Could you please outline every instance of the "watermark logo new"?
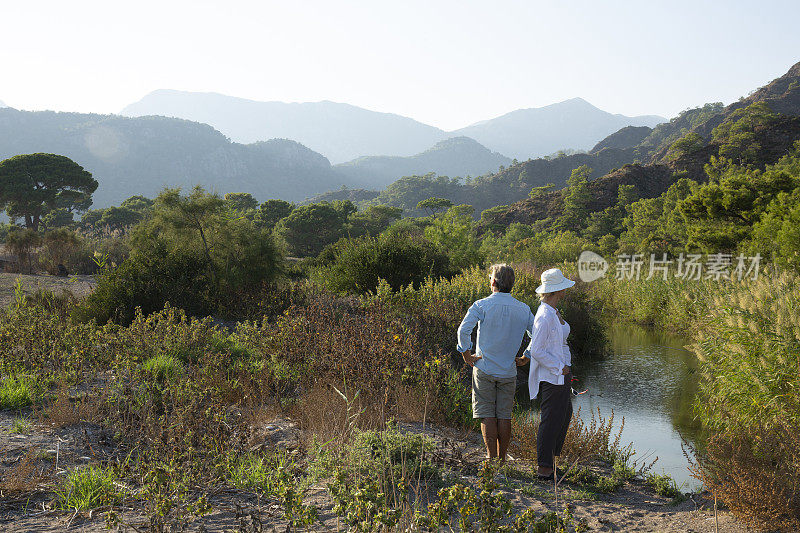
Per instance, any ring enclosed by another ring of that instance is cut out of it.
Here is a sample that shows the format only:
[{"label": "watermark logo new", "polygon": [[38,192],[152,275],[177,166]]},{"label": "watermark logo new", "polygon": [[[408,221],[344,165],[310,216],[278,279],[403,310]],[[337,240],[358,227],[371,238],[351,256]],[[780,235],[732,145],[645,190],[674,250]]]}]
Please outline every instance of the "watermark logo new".
[{"label": "watermark logo new", "polygon": [[[645,253],[617,254],[613,275],[616,280],[638,280],[642,278],[644,269],[647,268],[646,281],[658,276],[666,281],[671,278],[685,280],[756,280],[759,274],[761,257],[760,253],[748,257],[741,253],[735,256],[729,253],[709,253],[705,257],[701,254],[681,253],[675,258],[670,258],[667,253],[662,253],[660,258],[654,253],[650,254],[649,262],[645,260]],[[585,249],[578,258],[578,272],[581,280],[588,283],[604,277],[610,268],[609,263],[597,253]]]},{"label": "watermark logo new", "polygon": [[580,279],[584,282],[591,282],[603,277],[608,270],[609,266],[607,261],[603,257],[596,253],[591,251],[586,250],[581,253],[578,262],[578,271]]}]

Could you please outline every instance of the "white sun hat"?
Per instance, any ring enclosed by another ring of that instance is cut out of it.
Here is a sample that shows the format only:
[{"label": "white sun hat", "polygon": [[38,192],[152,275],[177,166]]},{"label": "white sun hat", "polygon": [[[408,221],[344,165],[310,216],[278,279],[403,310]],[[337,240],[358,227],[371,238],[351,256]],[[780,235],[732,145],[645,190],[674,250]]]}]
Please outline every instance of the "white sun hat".
[{"label": "white sun hat", "polygon": [[575,282],[565,277],[560,269],[556,268],[545,270],[541,275],[541,285],[535,289],[535,293],[549,293],[554,292],[571,287],[575,284]]}]

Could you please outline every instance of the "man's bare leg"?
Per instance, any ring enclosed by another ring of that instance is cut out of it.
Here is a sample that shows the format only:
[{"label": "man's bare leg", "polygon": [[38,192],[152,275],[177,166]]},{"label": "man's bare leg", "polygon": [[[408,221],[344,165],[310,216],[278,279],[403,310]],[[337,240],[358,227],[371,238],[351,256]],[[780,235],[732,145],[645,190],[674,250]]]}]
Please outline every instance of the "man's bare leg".
[{"label": "man's bare leg", "polygon": [[511,438],[511,420],[507,419],[497,419],[496,423],[497,425],[498,450],[501,461],[504,464],[506,460],[507,451]]},{"label": "man's bare leg", "polygon": [[498,456],[498,419],[493,417],[491,418],[483,418],[481,425],[482,433],[487,450],[488,456],[490,459]]}]

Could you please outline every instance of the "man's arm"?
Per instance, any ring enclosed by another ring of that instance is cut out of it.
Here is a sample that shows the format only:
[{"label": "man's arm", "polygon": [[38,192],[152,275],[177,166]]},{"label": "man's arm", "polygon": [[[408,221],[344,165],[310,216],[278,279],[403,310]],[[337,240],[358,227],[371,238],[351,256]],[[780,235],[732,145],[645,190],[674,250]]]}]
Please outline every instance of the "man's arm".
[{"label": "man's arm", "polygon": [[[526,332],[531,339],[533,338],[534,324],[535,317],[528,307],[528,322],[526,328]],[[527,349],[522,353],[521,357],[516,357],[515,359],[517,366],[523,366],[530,361],[529,348],[525,348]]]},{"label": "man's arm", "polygon": [[458,329],[458,343],[457,350],[461,353],[464,360],[469,366],[474,366],[475,362],[481,359],[481,356],[472,355],[472,347],[471,334],[476,324],[485,317],[483,311],[476,303],[472,304],[468,310]]}]

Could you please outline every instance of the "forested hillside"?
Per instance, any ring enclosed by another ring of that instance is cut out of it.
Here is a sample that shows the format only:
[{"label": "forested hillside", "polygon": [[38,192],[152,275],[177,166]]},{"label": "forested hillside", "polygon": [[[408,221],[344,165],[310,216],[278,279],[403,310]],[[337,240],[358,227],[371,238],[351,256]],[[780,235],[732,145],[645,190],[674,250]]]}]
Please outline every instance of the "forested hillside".
[{"label": "forested hillside", "polygon": [[[590,212],[599,212],[617,203],[617,191],[620,185],[633,186],[639,199],[658,196],[683,177],[698,183],[705,183],[709,178],[706,166],[721,157],[727,158],[736,163],[763,169],[766,165],[775,163],[791,149],[800,136],[800,66],[800,62],[782,76],[748,97],[726,107],[719,104],[708,104],[702,107],[685,111],[669,122],[656,127],[637,146],[623,150],[632,160],[650,163],[629,165],[607,174],[589,162],[585,164],[594,171],[587,186],[588,199],[585,207]],[[527,224],[561,215],[564,201],[571,193],[566,189],[542,191],[533,198],[521,200],[515,204],[494,209],[484,217],[486,224],[496,227],[518,222]],[[518,164],[505,172],[524,172]],[[606,147],[593,155],[599,156],[611,149]]]},{"label": "forested hillside", "polygon": [[432,196],[445,198],[456,204],[470,204],[479,212],[488,208],[513,202],[527,197],[533,188],[547,185],[551,183],[557,188],[564,187],[572,169],[588,163],[600,173],[608,172],[634,160],[630,150],[607,149],[597,154],[577,154],[561,156],[551,159],[537,159],[519,163],[508,168],[500,168],[499,172],[470,179],[453,178],[431,174],[420,176],[406,176],[389,185],[378,197],[377,202],[402,208],[407,211],[413,212],[418,202]]}]

